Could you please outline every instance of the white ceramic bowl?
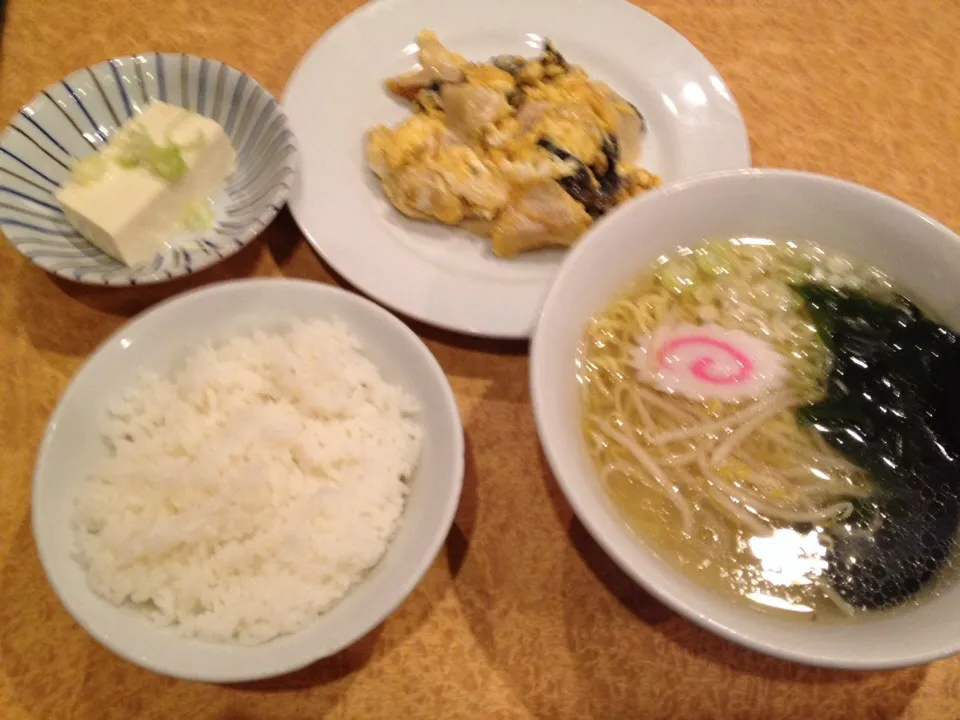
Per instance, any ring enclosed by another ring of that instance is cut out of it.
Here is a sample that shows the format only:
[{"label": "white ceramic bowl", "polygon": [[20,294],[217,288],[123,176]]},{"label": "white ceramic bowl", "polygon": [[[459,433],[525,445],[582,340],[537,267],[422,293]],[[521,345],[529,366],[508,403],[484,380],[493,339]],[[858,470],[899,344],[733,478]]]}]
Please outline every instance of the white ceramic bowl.
[{"label": "white ceramic bowl", "polygon": [[[0,134],[0,229],[20,252],[47,271],[72,281],[95,285],[124,286],[162,282],[195,272],[225,259],[249,243],[270,223],[285,202],[297,168],[297,147],[286,117],[276,100],[251,77],[218,61],[184,54],[148,53],[119,57],[74,72],[42,91],[12,118],[6,130]],[[150,262],[131,268],[111,258],[76,233],[64,215],[54,194],[68,178],[74,163],[102,147],[125,120],[140,113],[155,99],[210,117],[222,125],[237,153],[237,167],[214,203],[215,223],[205,232],[184,232],[175,236]]]},{"label": "white ceramic bowl", "polygon": [[[258,279],[220,284],[179,296],[136,318],[107,339],[77,373],[51,417],[39,451],[34,476],[32,507],[33,530],[42,564],[50,582],[67,610],[93,637],[124,658],[161,674],[211,682],[231,682],[277,676],[335,653],[361,637],[387,617],[413,589],[438,554],[451,525],[459,499],[464,468],[464,446],[461,422],[453,393],[439,364],[415,334],[392,315],[361,297],[327,285],[296,280]],[[364,345],[364,354],[374,362],[387,380],[402,385],[419,400],[425,436],[420,463],[413,477],[401,528],[378,566],[338,604],[303,631],[252,648],[187,640],[156,626],[132,609],[115,607],[92,593],[74,557],[70,518],[78,482],[105,450],[97,430],[108,400],[146,368],[164,372],[189,349],[204,341],[225,339],[239,332],[271,326],[289,318],[328,319],[335,317],[347,323]]]},{"label": "white ceramic bowl", "polygon": [[546,299],[531,349],[531,378],[533,403],[540,436],[555,476],[573,508],[590,533],[623,570],[669,606],[708,629],[750,648],[794,661],[825,666],[864,669],[897,667],[926,662],[960,651],[960,583],[916,608],[844,625],[804,624],[770,617],[718,597],[660,560],[628,529],[598,483],[582,441],[574,363],[586,322],[636,273],[648,267],[658,256],[709,237],[748,236],[809,240],[852,255],[884,270],[911,295],[937,310],[949,325],[960,328],[960,303],[956,288],[960,272],[960,237],[927,216],[892,198],[847,182],[806,173],[771,170],[744,170],[704,176],[675,184],[633,202],[597,225],[570,253]]}]

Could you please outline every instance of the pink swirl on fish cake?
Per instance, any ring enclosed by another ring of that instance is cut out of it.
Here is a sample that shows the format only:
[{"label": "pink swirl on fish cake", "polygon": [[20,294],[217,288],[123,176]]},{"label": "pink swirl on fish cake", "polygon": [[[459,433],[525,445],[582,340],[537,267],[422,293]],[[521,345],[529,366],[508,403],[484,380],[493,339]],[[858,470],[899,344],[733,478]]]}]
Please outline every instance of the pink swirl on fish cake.
[{"label": "pink swirl on fish cake", "polygon": [[698,378],[706,382],[723,385],[741,383],[751,376],[753,364],[750,358],[730,343],[701,334],[675,338],[666,343],[659,348],[658,359],[661,365],[665,367],[672,365],[675,361],[668,357],[668,354],[677,349],[691,345],[704,345],[716,348],[731,356],[740,368],[736,374],[720,375],[711,374],[711,369],[718,364],[715,358],[706,356],[696,359],[690,367],[691,372]]},{"label": "pink swirl on fish cake", "polygon": [[653,334],[640,337],[632,353],[632,362],[640,381],[668,394],[678,394],[692,399],[734,402],[756,398],[782,383],[786,373],[786,361],[768,341],[741,330],[731,330],[715,324],[700,325],[679,324],[661,326]]}]

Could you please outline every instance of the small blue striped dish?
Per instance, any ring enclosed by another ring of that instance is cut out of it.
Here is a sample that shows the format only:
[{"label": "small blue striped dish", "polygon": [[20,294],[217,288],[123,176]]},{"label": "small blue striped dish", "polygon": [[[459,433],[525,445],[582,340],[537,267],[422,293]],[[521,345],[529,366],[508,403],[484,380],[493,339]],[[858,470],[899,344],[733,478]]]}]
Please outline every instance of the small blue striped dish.
[{"label": "small blue striped dish", "polygon": [[[154,54],[120,57],[77,71],[43,91],[17,114],[0,137],[0,228],[19,251],[42,268],[61,277],[86,284],[120,286],[161,282],[200,270],[231,255],[250,242],[270,223],[285,202],[296,173],[298,151],[286,117],[277,101],[252,78],[220,62],[182,54]],[[126,119],[142,112],[152,100],[161,100],[213,118],[223,126],[237,153],[237,168],[214,204],[215,224],[204,232],[178,235],[150,262],[132,269],[116,261],[79,236],[65,217],[54,194],[67,180],[73,163],[103,146]]]}]

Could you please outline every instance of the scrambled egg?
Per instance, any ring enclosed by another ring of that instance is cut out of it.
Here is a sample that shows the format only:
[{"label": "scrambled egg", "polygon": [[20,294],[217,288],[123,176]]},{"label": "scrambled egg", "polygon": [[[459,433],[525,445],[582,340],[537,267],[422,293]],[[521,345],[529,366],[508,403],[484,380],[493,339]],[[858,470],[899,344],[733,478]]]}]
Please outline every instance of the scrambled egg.
[{"label": "scrambled egg", "polygon": [[434,33],[425,30],[418,35],[420,68],[387,81],[387,89],[410,102],[415,114],[396,127],[374,126],[367,135],[368,164],[381,180],[386,197],[401,212],[411,218],[462,226],[477,234],[490,237],[495,254],[504,258],[544,246],[572,244],[595,219],[630,197],[659,184],[659,178],[636,165],[645,128],[641,113],[607,86],[590,79],[582,69],[569,65],[548,41],[541,56],[533,60],[504,55],[484,64],[473,64],[442,46]]}]

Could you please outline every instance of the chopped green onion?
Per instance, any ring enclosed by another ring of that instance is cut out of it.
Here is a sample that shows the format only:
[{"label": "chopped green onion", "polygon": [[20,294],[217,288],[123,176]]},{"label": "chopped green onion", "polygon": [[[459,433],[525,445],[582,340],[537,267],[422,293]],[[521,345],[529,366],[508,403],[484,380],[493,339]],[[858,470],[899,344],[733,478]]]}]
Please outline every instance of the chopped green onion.
[{"label": "chopped green onion", "polygon": [[202,148],[204,141],[202,133],[198,132],[194,140],[184,144],[178,144],[169,139],[164,146],[155,142],[141,125],[135,123],[118,141],[118,153],[115,160],[121,166],[129,169],[143,167],[160,179],[170,182],[176,182],[187,172],[187,165],[182,153],[192,151]]},{"label": "chopped green onion", "polygon": [[715,241],[703,245],[694,251],[693,259],[699,269],[710,275],[717,276],[728,274],[736,256],[731,249],[728,241]]},{"label": "chopped green onion", "polygon": [[82,186],[88,186],[100,180],[107,172],[108,168],[107,163],[104,157],[98,153],[94,153],[77,161],[74,165],[71,172],[71,180],[76,183]]},{"label": "chopped green onion", "polygon": [[116,161],[122,166],[126,168],[142,167],[146,163],[151,153],[156,144],[142,126],[135,123],[122,135],[117,139],[116,143],[119,153]]},{"label": "chopped green onion", "polygon": [[187,167],[180,149],[175,146],[158,147],[154,148],[148,160],[148,166],[151,172],[161,178],[170,182],[174,182],[179,179],[185,174]]},{"label": "chopped green onion", "polygon": [[673,293],[679,294],[692,288],[696,280],[698,273],[697,265],[688,258],[678,258],[670,261],[663,265],[656,274],[661,285]]},{"label": "chopped green onion", "polygon": [[190,203],[185,207],[182,218],[184,227],[188,230],[194,232],[202,232],[212,227],[214,219],[214,213],[208,202],[204,198]]}]

